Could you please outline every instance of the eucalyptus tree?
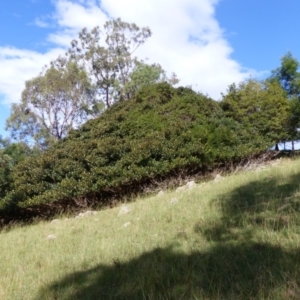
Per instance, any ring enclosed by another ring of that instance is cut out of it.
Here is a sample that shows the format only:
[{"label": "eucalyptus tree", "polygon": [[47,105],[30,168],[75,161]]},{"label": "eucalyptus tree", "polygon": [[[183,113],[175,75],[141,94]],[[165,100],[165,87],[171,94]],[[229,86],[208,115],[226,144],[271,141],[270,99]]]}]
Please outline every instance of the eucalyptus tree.
[{"label": "eucalyptus tree", "polygon": [[24,89],[22,93],[21,102],[12,105],[11,114],[7,120],[6,125],[7,129],[11,131],[12,137],[20,141],[29,141],[33,142],[41,148],[45,148],[54,142],[65,137],[71,129],[79,126],[88,119],[99,114],[102,108],[100,103],[95,97],[95,90],[90,81],[84,69],[75,62],[70,60],[65,57],[61,57],[51,62],[50,67],[45,67],[39,76],[27,81]]},{"label": "eucalyptus tree", "polygon": [[167,77],[166,71],[162,67],[161,65],[156,63],[150,64],[145,64],[147,63],[137,61],[135,67],[129,75],[129,79],[125,86],[125,89],[128,96],[131,97],[139,91],[142,87],[152,85],[150,84],[166,82],[171,85],[176,85],[179,81],[176,74],[172,72],[171,78]]},{"label": "eucalyptus tree", "polygon": [[[79,39],[71,42],[72,47],[69,50],[70,57],[85,67],[93,82],[96,86],[98,95],[108,108],[115,102],[130,99],[135,92],[144,84],[160,83],[165,76],[165,72],[159,64],[148,65],[141,61],[134,55],[136,50],[151,37],[151,30],[147,27],[140,28],[136,24],[124,22],[120,18],[106,21],[102,29],[98,26],[89,31],[85,28],[79,33]],[[173,84],[178,82],[176,75],[174,73],[170,80],[165,80]]]},{"label": "eucalyptus tree", "polygon": [[135,51],[151,36],[151,30],[147,27],[139,28],[136,24],[123,22],[120,18],[106,22],[102,29],[96,27],[89,32],[85,27],[79,34],[79,40],[72,40],[71,47],[64,57],[60,57],[51,63],[49,67],[45,67],[38,76],[26,82],[20,103],[12,105],[11,114],[7,121],[6,126],[11,132],[12,137],[20,141],[32,141],[42,149],[47,147],[52,143],[65,137],[71,129],[78,127],[90,118],[98,116],[105,108],[110,107],[114,102],[130,99],[142,86],[165,81],[175,85],[178,81],[176,75],[172,74],[171,78],[167,78],[166,73],[159,64],[148,65],[134,56]]}]

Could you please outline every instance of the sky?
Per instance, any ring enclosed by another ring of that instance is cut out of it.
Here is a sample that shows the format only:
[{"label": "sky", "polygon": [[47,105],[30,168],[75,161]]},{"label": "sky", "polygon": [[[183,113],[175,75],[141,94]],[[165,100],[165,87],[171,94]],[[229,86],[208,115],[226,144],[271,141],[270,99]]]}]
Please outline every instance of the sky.
[{"label": "sky", "polygon": [[96,26],[102,26],[107,20],[120,17],[124,21],[136,24],[141,27],[148,26],[153,34],[135,53],[141,59],[148,59],[148,63],[158,63],[170,74],[174,71],[180,80],[180,85],[190,85],[196,90],[208,95],[217,100],[221,100],[221,93],[225,93],[230,84],[240,82],[251,77],[260,79],[267,78],[272,70],[280,66],[280,58],[289,51],[300,60],[300,44],[298,34],[298,25],[300,6],[300,0],[21,0],[0,1],[0,133],[4,138],[10,134],[4,130],[6,120],[10,114],[10,108],[13,103],[19,103],[26,81],[38,76],[43,67],[66,51],[72,39],[76,39],[80,30],[84,27],[91,29]]}]

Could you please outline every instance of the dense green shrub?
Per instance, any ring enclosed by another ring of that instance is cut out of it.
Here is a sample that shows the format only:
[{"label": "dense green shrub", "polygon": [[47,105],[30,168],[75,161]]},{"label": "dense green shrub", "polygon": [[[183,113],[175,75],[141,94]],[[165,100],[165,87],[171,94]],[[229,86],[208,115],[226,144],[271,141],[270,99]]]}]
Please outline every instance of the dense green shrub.
[{"label": "dense green shrub", "polygon": [[289,118],[291,118],[289,101],[285,92],[277,82],[263,81],[258,81],[252,79],[241,83],[237,86],[234,84],[230,86],[228,93],[223,99],[221,103],[221,106],[225,112],[226,116],[232,118],[253,132],[254,135],[260,135],[272,145],[281,141],[287,140],[289,137],[289,129],[290,131]]},{"label": "dense green shrub", "polygon": [[13,143],[7,139],[3,139],[0,135],[0,202],[11,189],[12,183],[11,173],[13,169],[19,162],[23,161],[26,157],[34,155],[35,150],[30,148],[29,146],[22,142],[18,143]]},{"label": "dense green shrub", "polygon": [[176,89],[165,83],[162,83],[144,88],[131,100],[118,103],[107,110],[99,118],[88,121],[80,129],[71,131],[68,137],[59,142],[40,156],[26,159],[15,168],[12,175],[14,182],[14,188],[2,202],[2,212],[9,209],[23,208],[43,204],[50,205],[53,201],[78,200],[86,198],[104,201],[101,197],[107,193],[118,195],[156,178],[165,178],[179,171],[200,170],[209,170],[226,162],[237,160],[254,153],[258,153],[266,147],[265,141],[259,136],[254,136],[253,133],[234,120],[226,117],[219,103],[201,94],[196,93],[190,89],[181,87]]}]

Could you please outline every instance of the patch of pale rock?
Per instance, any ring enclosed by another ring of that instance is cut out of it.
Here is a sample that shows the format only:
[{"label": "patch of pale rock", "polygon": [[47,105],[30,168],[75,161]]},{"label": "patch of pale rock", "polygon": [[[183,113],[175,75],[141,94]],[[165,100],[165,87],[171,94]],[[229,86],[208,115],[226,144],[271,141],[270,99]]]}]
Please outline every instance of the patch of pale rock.
[{"label": "patch of pale rock", "polygon": [[216,183],[220,181],[221,179],[222,181],[222,176],[219,174],[217,174],[214,180],[214,183]]},{"label": "patch of pale rock", "polygon": [[194,188],[196,185],[197,184],[193,181],[189,181],[186,185],[187,188],[190,189]]},{"label": "patch of pale rock", "polygon": [[95,211],[86,211],[85,214],[85,216],[90,216],[95,215],[98,213]]},{"label": "patch of pale rock", "polygon": [[182,191],[186,190],[187,187],[185,186],[181,186],[176,189],[176,193],[178,193]]},{"label": "patch of pale rock", "polygon": [[130,208],[124,205],[123,205],[120,210],[118,214],[118,216],[124,215],[129,213],[131,210]]},{"label": "patch of pale rock", "polygon": [[194,188],[196,185],[197,184],[193,181],[189,181],[188,183],[187,181],[187,184],[183,186],[181,186],[176,189],[176,193],[178,193],[185,190]]},{"label": "patch of pale rock", "polygon": [[172,198],[170,201],[171,204],[176,204],[178,201],[178,199],[176,198]]},{"label": "patch of pale rock", "polygon": [[161,190],[157,195],[159,197],[163,196],[164,195],[164,191]]},{"label": "patch of pale rock", "polygon": [[122,226],[126,228],[127,227],[131,225],[131,222],[127,222]]},{"label": "patch of pale rock", "polygon": [[48,235],[46,239],[49,240],[57,239],[56,238],[56,236],[51,234],[49,235]]},{"label": "patch of pale rock", "polygon": [[55,219],[51,221],[51,224],[57,223],[61,220],[57,219]]},{"label": "patch of pale rock", "polygon": [[91,210],[84,212],[83,213],[79,213],[75,218],[75,219],[79,219],[87,216],[92,216],[97,214],[97,212],[95,211],[89,211]]}]

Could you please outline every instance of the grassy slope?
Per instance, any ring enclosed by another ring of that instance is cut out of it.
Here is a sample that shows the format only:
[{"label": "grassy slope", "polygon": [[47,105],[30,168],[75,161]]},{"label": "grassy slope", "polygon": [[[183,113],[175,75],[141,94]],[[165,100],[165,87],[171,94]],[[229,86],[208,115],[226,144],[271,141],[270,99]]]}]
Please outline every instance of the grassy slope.
[{"label": "grassy slope", "polygon": [[[37,225],[14,229],[0,234],[0,299],[73,299],[240,299],[300,299],[300,219],[299,215],[300,199],[300,160],[282,162],[259,172],[247,172],[229,176],[216,183],[212,181],[199,185],[193,189],[179,193],[172,191],[167,192],[161,197],[151,197],[147,199],[140,199],[127,205],[132,209],[127,215],[118,216],[120,207],[99,212],[97,215],[80,219],[62,219],[55,223],[42,222]],[[50,234],[56,235],[56,239],[52,240],[45,239]],[[178,202],[174,204],[169,203],[172,198],[177,198]],[[128,227],[122,226],[127,222],[132,222]]]}]

